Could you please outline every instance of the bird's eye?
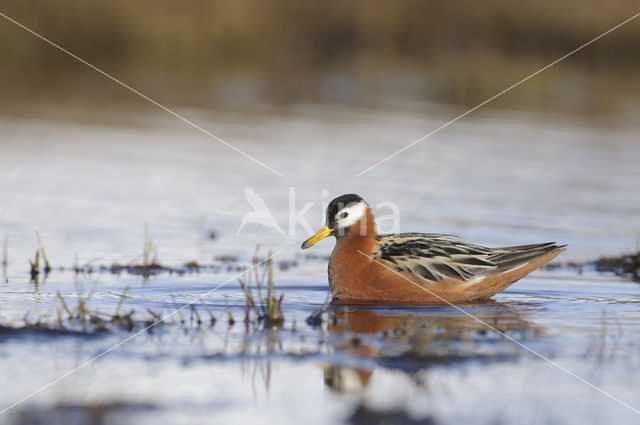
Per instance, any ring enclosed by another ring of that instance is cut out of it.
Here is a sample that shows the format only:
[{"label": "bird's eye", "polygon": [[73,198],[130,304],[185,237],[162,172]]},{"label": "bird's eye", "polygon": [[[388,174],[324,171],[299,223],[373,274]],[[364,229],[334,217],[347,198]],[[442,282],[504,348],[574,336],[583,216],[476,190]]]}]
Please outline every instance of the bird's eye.
[{"label": "bird's eye", "polygon": [[344,219],[344,218],[348,217],[348,213],[346,212],[342,212],[339,216],[340,219]]}]

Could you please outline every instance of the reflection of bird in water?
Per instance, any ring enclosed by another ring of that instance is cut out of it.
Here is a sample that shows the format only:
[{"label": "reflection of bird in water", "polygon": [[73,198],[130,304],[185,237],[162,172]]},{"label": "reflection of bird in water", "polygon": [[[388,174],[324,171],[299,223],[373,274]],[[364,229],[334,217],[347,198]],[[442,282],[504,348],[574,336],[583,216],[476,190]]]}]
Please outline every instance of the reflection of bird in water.
[{"label": "reflection of bird in water", "polygon": [[[411,373],[435,364],[445,364],[449,362],[481,359],[489,360],[493,357],[504,360],[505,356],[512,357],[516,354],[509,343],[495,345],[494,333],[485,323],[502,332],[523,332],[528,336],[537,336],[542,330],[533,326],[517,312],[495,302],[476,309],[472,314],[483,322],[466,315],[459,315],[447,310],[441,315],[436,312],[380,313],[365,309],[360,309],[336,312],[332,313],[329,318],[329,331],[334,334],[347,336],[341,339],[337,338],[332,344],[336,352],[349,355],[356,359],[376,359],[379,366],[382,359],[383,367],[397,368]],[[325,384],[336,391],[345,392],[357,391],[367,386],[373,373],[373,369],[334,365],[324,367]],[[494,344],[488,349],[480,350],[478,346],[484,342]],[[372,337],[374,338],[374,344],[366,342]]]},{"label": "reflection of bird in water", "polygon": [[329,262],[329,285],[335,301],[345,303],[379,302],[405,304],[429,304],[460,303],[490,298],[560,254],[564,248],[553,243],[491,248],[465,243],[451,235],[411,233],[380,235],[376,234],[374,218],[367,203],[357,194],[339,196],[328,205],[326,225],[313,236],[303,243],[302,248],[307,248],[329,235],[334,235],[337,241]]},{"label": "reflection of bird in water", "polygon": [[274,218],[263,199],[250,187],[245,187],[245,194],[247,202],[253,207],[253,211],[249,212],[243,216],[240,226],[236,233],[237,236],[246,224],[258,224],[276,230],[280,233],[285,233]]}]

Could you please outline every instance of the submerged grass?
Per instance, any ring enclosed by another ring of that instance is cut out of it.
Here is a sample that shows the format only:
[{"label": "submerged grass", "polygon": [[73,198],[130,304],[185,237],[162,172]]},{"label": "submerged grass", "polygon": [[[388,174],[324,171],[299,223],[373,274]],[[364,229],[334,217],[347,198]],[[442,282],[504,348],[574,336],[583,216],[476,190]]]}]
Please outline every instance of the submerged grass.
[{"label": "submerged grass", "polygon": [[129,417],[128,415],[133,415],[161,408],[153,404],[124,401],[116,401],[112,402],[104,401],[105,402],[85,403],[58,403],[51,406],[32,405],[10,413],[11,424],[34,425],[67,424],[71,423],[75,425],[96,425],[113,423],[113,418]]},{"label": "submerged grass", "polygon": [[309,325],[313,327],[318,327],[322,325],[323,321],[322,316],[326,313],[327,309],[331,302],[331,297],[327,297],[324,304],[318,309],[314,311],[307,317],[306,322]]},{"label": "submerged grass", "polygon": [[[175,274],[181,276],[187,274],[207,272],[214,273],[242,272],[246,267],[240,263],[239,257],[232,255],[219,255],[214,257],[212,263],[200,263],[194,260],[186,262],[181,265],[173,266],[163,265],[158,261],[155,247],[147,225],[145,225],[144,237],[141,262],[132,261],[125,264],[115,262],[109,265],[103,264],[95,264],[98,259],[93,259],[81,265],[76,252],[72,267],[59,266],[55,270],[64,271],[72,270],[76,275],[84,274],[89,275],[96,273],[109,273],[114,275],[127,274],[139,276],[146,278],[165,273],[171,275]],[[31,277],[34,282],[42,270],[47,276],[53,269],[49,262],[39,234],[37,234],[38,242],[33,260],[29,259]],[[278,301],[262,300],[262,286],[273,282],[273,263],[270,259],[268,267],[255,270],[257,284],[260,289],[258,292],[261,303],[265,303],[272,310]],[[278,270],[285,271],[298,266],[298,261],[294,259],[284,259],[277,263]],[[3,264],[6,267],[8,238],[5,237],[3,256]],[[254,253],[253,266],[257,264],[257,257]],[[317,259],[313,256],[305,256],[304,259]]]},{"label": "submerged grass", "polygon": [[[166,273],[170,275],[176,274],[180,276],[189,273],[212,272],[239,272],[243,270],[243,266],[239,264],[238,258],[230,255],[216,256],[211,264],[201,264],[194,260],[185,263],[179,266],[165,266],[158,261],[155,247],[147,225],[145,224],[142,254],[142,261],[138,263],[134,261],[127,264],[113,263],[109,265],[102,264],[94,265],[95,259],[81,265],[76,254],[73,266],[69,268],[77,274],[110,273],[116,275],[124,273],[141,276],[145,279],[159,274]],[[43,249],[38,247],[35,259],[32,263],[32,276],[37,274],[39,260],[41,256],[45,262],[45,272],[51,271]],[[287,269],[296,265],[296,261],[289,261],[280,263],[281,269]],[[59,271],[66,271],[65,267],[61,266]]]},{"label": "submerged grass", "polygon": [[[123,301],[127,298],[126,293],[130,288],[126,288],[124,292],[119,295],[120,299],[113,313],[109,314],[91,309],[89,306],[94,294],[90,293],[80,297],[71,305],[59,291],[56,294],[55,308],[56,312],[56,318],[54,322],[40,319],[34,323],[24,318],[25,326],[20,326],[5,324],[0,324],[0,333],[12,333],[18,335],[23,331],[34,331],[56,335],[93,335],[101,333],[109,333],[116,329],[124,330],[130,332],[142,326],[148,326],[149,322],[142,320],[138,321],[134,320],[134,309],[125,314],[121,313]],[[160,316],[150,311],[151,315],[155,318]]]},{"label": "submerged grass", "polygon": [[594,261],[593,263],[595,266],[597,272],[612,272],[620,276],[630,277],[637,282],[640,282],[640,251],[632,254],[626,254],[615,257],[602,257]]},{"label": "submerged grass", "polygon": [[599,273],[613,273],[618,276],[629,278],[640,283],[640,251],[629,254],[622,254],[618,256],[602,256],[597,259],[579,263],[575,262],[559,263],[554,263],[546,266],[545,269],[553,269],[565,266],[578,272],[578,274],[582,274],[585,269],[594,269]]}]

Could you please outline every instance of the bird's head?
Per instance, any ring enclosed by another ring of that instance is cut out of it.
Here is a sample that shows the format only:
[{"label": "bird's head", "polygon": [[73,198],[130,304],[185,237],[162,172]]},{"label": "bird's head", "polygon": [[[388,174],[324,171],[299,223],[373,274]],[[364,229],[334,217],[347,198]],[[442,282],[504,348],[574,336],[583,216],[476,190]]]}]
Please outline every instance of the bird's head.
[{"label": "bird's head", "polygon": [[329,203],[326,213],[326,224],[316,234],[305,241],[302,245],[302,249],[308,248],[320,240],[332,235],[339,239],[347,235],[352,226],[362,219],[366,214],[369,206],[361,197],[355,194],[345,194],[334,199]]}]

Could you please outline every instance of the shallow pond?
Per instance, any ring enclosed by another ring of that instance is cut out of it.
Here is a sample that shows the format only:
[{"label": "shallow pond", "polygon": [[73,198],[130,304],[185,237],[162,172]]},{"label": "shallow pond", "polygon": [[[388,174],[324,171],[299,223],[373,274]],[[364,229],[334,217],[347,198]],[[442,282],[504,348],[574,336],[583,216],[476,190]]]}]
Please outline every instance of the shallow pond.
[{"label": "shallow pond", "polygon": [[[359,193],[383,216],[397,205],[400,230],[451,233],[487,246],[552,241],[570,244],[560,260],[577,261],[636,249],[640,212],[640,151],[635,128],[537,116],[487,114],[457,123],[359,177],[358,173],[446,121],[447,110],[367,111],[308,107],[277,113],[243,115],[183,111],[201,125],[280,173],[281,177],[181,123],[138,114],[105,112],[111,125],[11,118],[0,119],[0,192],[2,196],[0,235],[8,234],[7,262],[0,285],[0,350],[3,367],[0,386],[0,423],[274,423],[504,423],[638,423],[640,405],[640,284],[586,269],[580,274],[565,268],[537,271],[483,305],[328,307],[317,324],[306,321],[327,298],[326,259],[333,245],[327,240],[302,253],[298,245],[309,235],[303,220],[289,221],[310,202],[305,218],[314,230],[322,224],[323,203],[344,192]],[[261,257],[273,254],[276,293],[284,295],[282,328],[243,323],[245,303],[237,268],[249,265],[258,244]],[[99,269],[101,265],[141,263],[147,224],[152,241],[150,256],[178,270],[148,277]],[[66,314],[86,298],[86,310],[103,317],[134,312],[130,322],[102,330],[95,324],[68,323]],[[27,261],[34,258],[37,230],[54,270],[33,282]],[[271,228],[249,220],[241,226],[258,197],[268,207]],[[182,265],[194,261],[208,266],[197,271]],[[144,331],[146,326],[167,314],[166,322]]]}]

